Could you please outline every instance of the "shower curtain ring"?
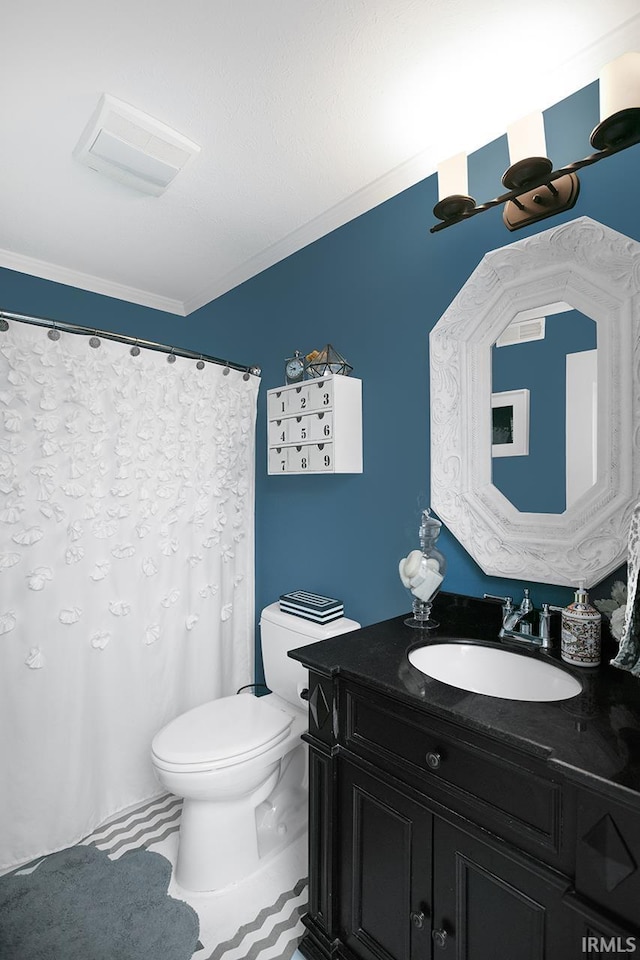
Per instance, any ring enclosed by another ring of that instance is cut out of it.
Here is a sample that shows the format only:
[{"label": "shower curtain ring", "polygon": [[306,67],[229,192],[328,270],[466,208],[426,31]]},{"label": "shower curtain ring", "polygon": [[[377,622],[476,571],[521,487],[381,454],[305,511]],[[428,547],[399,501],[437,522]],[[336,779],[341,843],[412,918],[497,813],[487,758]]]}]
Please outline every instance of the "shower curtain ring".
[{"label": "shower curtain ring", "polygon": [[47,335],[50,340],[55,341],[60,340],[60,333],[54,322],[52,328],[48,331]]},{"label": "shower curtain ring", "polygon": [[140,353],[140,349],[136,340],[136,343],[132,346],[130,350],[130,354],[135,357],[139,355]]},{"label": "shower curtain ring", "polygon": [[230,373],[230,368],[228,362],[225,361],[225,365],[223,371],[223,375],[226,376]]},{"label": "shower curtain ring", "polygon": [[176,359],[174,352],[174,348],[172,346],[170,354],[167,357],[167,362],[170,363],[174,363]]},{"label": "shower curtain ring", "polygon": [[100,347],[101,343],[100,339],[97,335],[97,329],[89,340],[89,344],[92,348],[96,348]]},{"label": "shower curtain ring", "polygon": [[202,358],[202,355],[200,355],[200,359],[196,362],[196,367],[199,371],[200,370],[204,369],[205,365],[205,363]]}]

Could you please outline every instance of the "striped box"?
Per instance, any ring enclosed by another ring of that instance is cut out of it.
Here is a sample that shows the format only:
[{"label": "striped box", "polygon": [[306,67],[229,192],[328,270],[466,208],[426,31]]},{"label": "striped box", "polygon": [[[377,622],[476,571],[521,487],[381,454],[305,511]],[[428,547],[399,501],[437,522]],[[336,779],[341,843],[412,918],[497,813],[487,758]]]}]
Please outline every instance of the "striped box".
[{"label": "striped box", "polygon": [[280,596],[279,605],[281,611],[290,614],[321,624],[329,623],[344,616],[344,605],[342,601],[304,591],[298,590]]}]

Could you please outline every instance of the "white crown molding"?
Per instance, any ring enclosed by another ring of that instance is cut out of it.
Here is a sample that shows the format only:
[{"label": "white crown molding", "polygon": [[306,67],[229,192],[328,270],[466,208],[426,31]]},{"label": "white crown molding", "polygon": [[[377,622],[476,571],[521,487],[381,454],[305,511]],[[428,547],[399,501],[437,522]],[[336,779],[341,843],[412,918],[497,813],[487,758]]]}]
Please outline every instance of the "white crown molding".
[{"label": "white crown molding", "polygon": [[[441,519],[488,575],[574,586],[583,578],[589,588],[625,563],[631,515],[640,487],[640,393],[636,387],[640,362],[640,243],[585,217],[487,253],[430,333],[431,407],[431,502]],[[598,346],[598,478],[595,484],[561,514],[520,513],[492,483],[491,436],[491,345],[519,311],[564,301],[596,321]]]},{"label": "white crown molding", "polygon": [[293,254],[424,179],[434,172],[433,158],[422,152],[408,160],[368,185],[352,194],[315,218],[301,226],[225,275],[205,287],[197,294],[185,301],[185,314],[188,315]]},{"label": "white crown molding", "polygon": [[181,302],[146,291],[107,280],[44,261],[19,254],[0,248],[0,267],[12,270],[55,282],[170,313],[185,316],[184,306]]}]

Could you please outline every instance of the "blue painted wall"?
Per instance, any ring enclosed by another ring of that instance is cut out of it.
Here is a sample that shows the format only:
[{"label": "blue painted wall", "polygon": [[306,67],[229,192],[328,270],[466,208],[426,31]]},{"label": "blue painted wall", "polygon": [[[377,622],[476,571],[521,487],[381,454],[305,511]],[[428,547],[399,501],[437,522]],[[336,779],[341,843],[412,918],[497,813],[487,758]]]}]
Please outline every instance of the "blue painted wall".
[{"label": "blue painted wall", "polygon": [[[428,336],[431,329],[486,252],[579,215],[587,215],[640,241],[640,189],[637,176],[638,146],[582,172],[582,190],[575,210],[512,235],[504,228],[498,208],[436,235],[429,233],[437,190],[436,177],[428,178],[260,274],[185,319],[7,271],[0,272],[0,307],[100,327],[259,365],[264,373],[259,405],[256,489],[256,611],[286,590],[305,588],[344,598],[347,614],[365,624],[404,613],[410,601],[397,576],[397,561],[416,545],[420,511],[429,504],[429,403]],[[266,389],[283,383],[283,359],[297,349],[320,348],[330,341],[354,366],[354,375],[363,380],[364,471],[362,475],[285,477],[266,475]],[[587,136],[597,122],[598,98],[595,84],[546,111],[548,152],[557,166],[591,153]],[[446,529],[439,544],[449,561],[445,589],[473,595],[510,593],[519,596],[522,583],[486,577]],[[480,202],[501,193],[499,177],[509,163],[505,136],[470,157],[470,190]],[[567,602],[571,594],[566,588],[533,585],[533,601]]]}]

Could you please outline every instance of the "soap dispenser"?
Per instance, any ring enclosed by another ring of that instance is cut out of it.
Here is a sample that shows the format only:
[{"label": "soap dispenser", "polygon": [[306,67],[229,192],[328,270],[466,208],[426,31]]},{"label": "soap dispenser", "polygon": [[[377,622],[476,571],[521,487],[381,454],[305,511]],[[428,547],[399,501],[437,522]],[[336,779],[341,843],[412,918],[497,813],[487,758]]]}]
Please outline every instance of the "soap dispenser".
[{"label": "soap dispenser", "polygon": [[574,601],[562,610],[561,625],[561,656],[564,661],[575,666],[594,667],[600,663],[601,655],[601,613],[590,604],[588,594],[584,588],[584,580],[580,580],[575,595]]}]

